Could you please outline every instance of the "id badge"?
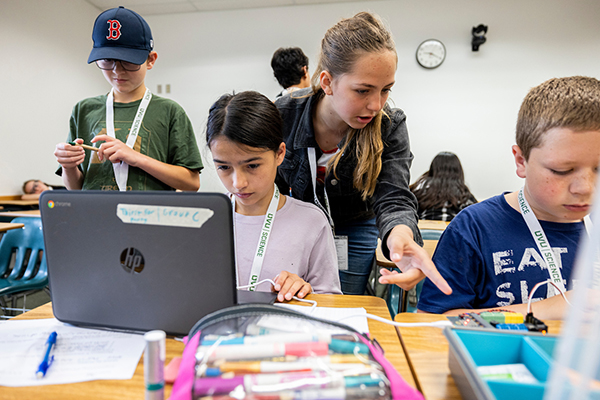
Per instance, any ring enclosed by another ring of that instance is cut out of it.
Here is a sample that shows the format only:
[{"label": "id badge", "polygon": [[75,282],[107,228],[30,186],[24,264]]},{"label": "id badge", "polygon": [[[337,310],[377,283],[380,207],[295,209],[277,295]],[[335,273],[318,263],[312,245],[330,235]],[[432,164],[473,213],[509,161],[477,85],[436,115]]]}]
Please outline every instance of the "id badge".
[{"label": "id badge", "polygon": [[334,238],[337,256],[338,262],[338,269],[342,271],[348,270],[348,236],[343,236],[335,235]]}]

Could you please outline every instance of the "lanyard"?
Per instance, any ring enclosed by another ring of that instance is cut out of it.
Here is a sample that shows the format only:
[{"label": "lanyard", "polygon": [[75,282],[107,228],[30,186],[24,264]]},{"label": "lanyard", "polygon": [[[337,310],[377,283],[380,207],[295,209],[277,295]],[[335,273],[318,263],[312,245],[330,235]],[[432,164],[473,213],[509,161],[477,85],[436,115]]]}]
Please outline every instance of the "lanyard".
[{"label": "lanyard", "polygon": [[[539,250],[545,261],[552,282],[558,286],[561,291],[565,291],[562,275],[559,266],[555,260],[555,255],[544,231],[528,203],[523,193],[523,188],[521,188],[518,194],[518,201],[521,213]],[[548,285],[547,297],[551,297],[559,293],[554,286]],[[591,219],[587,215],[584,219],[584,225],[589,235],[591,226]]]},{"label": "lanyard", "polygon": [[[139,106],[130,130],[126,143],[127,146],[133,149],[135,143],[139,132],[140,127],[149,103],[152,97],[152,94],[147,87],[145,93]],[[123,161],[119,163],[113,163],[113,169],[115,174],[115,178],[120,191],[126,191],[129,165]],[[106,106],[106,125],[107,133],[110,137],[115,138],[114,119],[114,110],[113,106],[114,100],[113,90],[112,88],[107,97]]]},{"label": "lanyard", "polygon": [[[274,189],[273,196],[271,200],[262,226],[259,240],[252,264],[249,281],[248,285],[253,285],[257,283],[261,272],[267,247],[279,202],[280,194],[278,187],[274,183]],[[234,238],[236,238],[235,225],[235,200],[233,196],[231,198],[234,214]],[[250,286],[249,291],[256,291],[255,286]]]},{"label": "lanyard", "polygon": [[331,217],[331,213],[326,189],[326,185],[324,183],[324,197],[325,207],[321,204],[318,198],[316,190],[317,184],[317,169],[316,152],[314,147],[307,148],[312,181],[313,185],[313,189],[314,199],[315,205],[319,207],[325,214],[328,220],[331,227],[332,231],[334,231],[334,223]]}]

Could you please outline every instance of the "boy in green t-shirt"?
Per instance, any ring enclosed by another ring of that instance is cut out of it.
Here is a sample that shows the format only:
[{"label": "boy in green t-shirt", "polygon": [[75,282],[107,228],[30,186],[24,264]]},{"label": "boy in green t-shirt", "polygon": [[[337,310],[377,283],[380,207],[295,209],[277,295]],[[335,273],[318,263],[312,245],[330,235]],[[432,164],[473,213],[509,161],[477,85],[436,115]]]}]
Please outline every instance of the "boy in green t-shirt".
[{"label": "boy in green t-shirt", "polygon": [[[157,59],[150,28],[144,19],[136,13],[123,7],[106,10],[97,17],[93,30],[94,45],[87,63],[95,62],[112,88],[108,94],[82,100],[74,107],[70,123],[69,142],[57,144],[54,154],[61,166],[57,172],[68,189],[119,190],[175,190],[196,191],[200,188],[199,173],[203,166],[191,123],[182,107],[172,100],[152,95],[144,84],[146,72],[152,68]],[[82,144],[92,145],[99,150],[81,147]]]}]

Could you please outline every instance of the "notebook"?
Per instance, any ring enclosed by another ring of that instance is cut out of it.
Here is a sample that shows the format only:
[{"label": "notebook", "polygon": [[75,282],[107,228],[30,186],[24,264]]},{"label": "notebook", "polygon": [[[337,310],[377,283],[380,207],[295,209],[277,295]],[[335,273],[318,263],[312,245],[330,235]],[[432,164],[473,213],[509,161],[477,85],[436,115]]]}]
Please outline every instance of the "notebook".
[{"label": "notebook", "polygon": [[[231,203],[228,197],[219,193],[141,192],[62,191],[45,191],[39,199],[48,268],[49,284],[54,315],[60,321],[77,325],[136,331],[160,329],[172,335],[186,335],[198,320],[211,312],[234,305],[238,302],[236,283]],[[251,293],[243,293],[243,302],[272,302],[276,296],[269,293],[256,297]]]}]

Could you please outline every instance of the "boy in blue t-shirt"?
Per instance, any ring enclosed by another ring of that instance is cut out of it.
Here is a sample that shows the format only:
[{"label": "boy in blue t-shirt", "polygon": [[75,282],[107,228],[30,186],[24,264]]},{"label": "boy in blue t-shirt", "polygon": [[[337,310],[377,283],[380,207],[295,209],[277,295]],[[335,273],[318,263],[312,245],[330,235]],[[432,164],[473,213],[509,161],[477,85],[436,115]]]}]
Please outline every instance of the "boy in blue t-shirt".
[{"label": "boy in blue t-shirt", "polygon": [[67,143],[59,143],[56,147],[54,154],[61,167],[57,171],[68,189],[123,190],[174,190],[197,191],[200,185],[199,178],[202,162],[191,123],[182,107],[172,100],[153,95],[145,86],[146,72],[153,68],[158,56],[153,49],[153,40],[150,27],[140,15],[122,6],[102,12],[96,19],[92,33],[94,45],[87,62],[95,62],[112,88],[108,94],[82,100],[74,107],[70,123],[70,132]]},{"label": "boy in blue t-shirt", "polygon": [[600,157],[600,80],[577,76],[552,79],[532,89],[525,98],[519,112],[516,130],[516,144],[512,148],[518,176],[526,180],[521,190],[496,196],[466,208],[456,216],[443,233],[433,257],[433,262],[454,291],[446,296],[427,279],[424,284],[418,306],[420,312],[456,314],[482,309],[499,308],[526,313],[526,304],[533,288],[538,283],[551,279],[559,289],[549,284],[535,290],[533,301],[548,299],[536,305],[536,317],[541,318],[553,318],[563,302],[560,296],[552,297],[560,291],[571,287],[571,274],[579,238],[585,232],[584,219],[590,212]]}]

